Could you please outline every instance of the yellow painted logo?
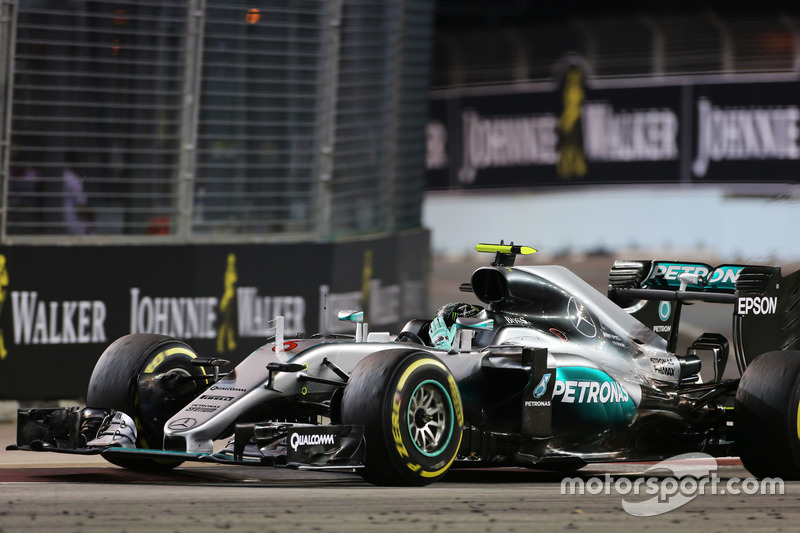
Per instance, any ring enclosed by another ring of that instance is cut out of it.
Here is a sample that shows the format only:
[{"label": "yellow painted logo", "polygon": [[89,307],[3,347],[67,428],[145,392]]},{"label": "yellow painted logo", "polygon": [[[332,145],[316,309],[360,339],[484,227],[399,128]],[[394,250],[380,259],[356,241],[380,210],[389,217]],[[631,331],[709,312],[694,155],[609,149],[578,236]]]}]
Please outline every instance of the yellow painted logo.
[{"label": "yellow painted logo", "polygon": [[362,272],[361,308],[364,312],[366,317],[370,317],[370,308],[373,268],[373,252],[370,248],[364,251],[364,258]]},{"label": "yellow painted logo", "polygon": [[[6,259],[5,255],[0,255],[0,317],[2,314],[3,307],[8,293],[7,288],[9,284],[9,276],[7,268]],[[4,332],[0,326],[0,360],[5,359],[8,354],[5,344]]]},{"label": "yellow painted logo", "polygon": [[236,293],[235,288],[238,278],[236,267],[236,258],[235,254],[228,254],[227,267],[224,277],[224,291],[220,303],[221,322],[218,330],[217,339],[217,353],[221,354],[234,351],[236,348],[236,331],[234,318],[235,302]]},{"label": "yellow painted logo", "polygon": [[584,176],[588,170],[584,157],[582,124],[581,117],[581,106],[585,98],[582,80],[582,74],[579,68],[574,65],[567,68],[563,93],[563,112],[558,121],[556,129],[558,137],[557,152],[557,172],[560,178],[567,179]]}]

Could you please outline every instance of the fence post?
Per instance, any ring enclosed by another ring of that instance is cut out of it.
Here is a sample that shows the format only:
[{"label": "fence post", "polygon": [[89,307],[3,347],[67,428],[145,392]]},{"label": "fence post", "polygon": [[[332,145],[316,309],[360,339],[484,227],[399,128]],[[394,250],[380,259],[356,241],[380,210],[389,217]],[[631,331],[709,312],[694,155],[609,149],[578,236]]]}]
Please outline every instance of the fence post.
[{"label": "fence post", "polygon": [[16,0],[0,0],[0,186],[0,243],[6,243],[7,229],[8,183],[10,167],[11,133],[11,125],[14,78],[14,64],[16,33]]},{"label": "fence post", "polygon": [[339,80],[340,33],[343,0],[333,0],[327,3],[327,12],[324,18],[327,22],[324,32],[323,71],[320,91],[321,95],[318,108],[319,126],[320,135],[318,140],[316,169],[317,183],[317,240],[328,240],[331,236],[332,201],[332,181],[333,177],[336,124],[337,99]]},{"label": "fence post", "polygon": [[406,64],[409,59],[405,50],[406,10],[406,0],[400,0],[394,5],[397,11],[394,17],[389,17],[393,26],[393,34],[390,38],[389,50],[393,57],[398,58],[396,67],[391,74],[390,91],[389,127],[386,141],[387,153],[387,166],[386,185],[387,189],[386,206],[386,212],[384,218],[385,232],[394,232],[396,222],[395,217],[398,172],[398,143],[401,142],[399,133],[400,127],[400,109],[403,96],[401,92],[404,87],[404,80]]},{"label": "fence post", "polygon": [[185,60],[182,93],[182,111],[180,141],[180,151],[175,199],[177,219],[172,233],[183,243],[191,237],[194,194],[197,160],[197,143],[200,101],[203,47],[203,35],[206,0],[189,0],[188,5],[185,51]]}]

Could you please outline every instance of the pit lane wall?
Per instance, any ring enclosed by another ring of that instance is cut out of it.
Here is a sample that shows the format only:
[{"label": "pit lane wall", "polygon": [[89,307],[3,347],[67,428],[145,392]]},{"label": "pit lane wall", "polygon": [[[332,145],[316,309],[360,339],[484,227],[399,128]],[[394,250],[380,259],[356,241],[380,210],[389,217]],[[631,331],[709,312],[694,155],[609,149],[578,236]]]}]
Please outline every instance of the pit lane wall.
[{"label": "pit lane wall", "polygon": [[274,333],[268,322],[276,315],[284,315],[287,336],[300,332],[351,332],[353,325],[335,320],[338,309],[363,309],[372,331],[396,331],[406,320],[426,313],[429,234],[425,229],[386,237],[339,243],[315,243],[244,245],[126,246],[0,246],[0,400],[40,400],[84,397],[93,366],[107,345],[127,333],[159,333],[184,339],[203,356],[220,356],[236,364]]}]

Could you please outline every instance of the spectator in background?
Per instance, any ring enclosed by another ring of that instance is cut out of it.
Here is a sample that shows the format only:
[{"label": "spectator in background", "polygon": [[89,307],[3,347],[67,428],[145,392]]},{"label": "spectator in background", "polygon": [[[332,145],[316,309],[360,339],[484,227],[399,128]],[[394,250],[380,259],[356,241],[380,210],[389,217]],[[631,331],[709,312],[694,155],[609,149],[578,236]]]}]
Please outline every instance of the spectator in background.
[{"label": "spectator in background", "polygon": [[27,153],[21,150],[20,146],[15,143],[11,145],[8,190],[8,225],[9,233],[24,234],[36,233],[41,231],[40,225],[42,221],[42,183],[39,171],[29,163],[30,159]]},{"label": "spectator in background", "polygon": [[82,179],[78,176],[78,155],[71,151],[66,158],[66,164],[63,175],[63,219],[67,233],[74,235],[84,235],[92,232],[92,220],[91,211],[88,204],[88,199],[84,191]]}]

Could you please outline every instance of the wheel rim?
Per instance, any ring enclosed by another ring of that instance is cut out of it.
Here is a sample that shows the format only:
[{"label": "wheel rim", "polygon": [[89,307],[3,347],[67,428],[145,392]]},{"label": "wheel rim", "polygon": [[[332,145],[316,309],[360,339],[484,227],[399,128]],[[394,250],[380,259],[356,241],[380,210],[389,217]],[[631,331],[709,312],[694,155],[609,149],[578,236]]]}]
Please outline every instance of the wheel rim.
[{"label": "wheel rim", "polygon": [[408,428],[413,443],[419,452],[430,457],[437,455],[448,446],[452,433],[451,429],[453,418],[453,405],[445,389],[437,381],[429,380],[418,385],[411,397],[408,408]]},{"label": "wheel rim", "polygon": [[[167,366],[176,365],[171,368],[160,368],[164,372],[154,373],[140,373],[136,382],[135,411],[134,419],[139,433],[137,445],[143,448],[160,447],[160,443],[163,439],[163,424],[199,393],[198,383],[193,381],[194,377],[207,376],[204,367],[183,367],[192,363],[179,359],[172,359]],[[156,383],[161,380],[173,383],[162,386]],[[186,401],[175,402],[177,397],[182,398]],[[156,459],[157,463],[164,459]]]}]

